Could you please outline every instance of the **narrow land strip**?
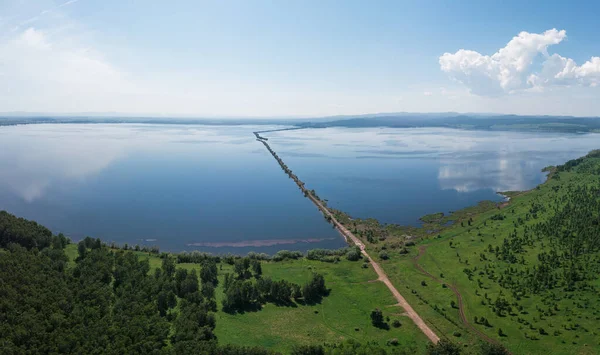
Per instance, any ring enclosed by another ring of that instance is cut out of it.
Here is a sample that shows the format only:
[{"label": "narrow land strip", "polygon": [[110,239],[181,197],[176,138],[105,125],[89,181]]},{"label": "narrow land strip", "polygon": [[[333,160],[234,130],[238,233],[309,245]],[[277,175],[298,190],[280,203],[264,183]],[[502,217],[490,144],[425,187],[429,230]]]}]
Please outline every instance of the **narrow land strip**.
[{"label": "narrow land strip", "polygon": [[321,201],[305,188],[304,184],[287,166],[283,161],[273,150],[269,145],[264,138],[255,133],[257,140],[264,144],[267,149],[276,160],[289,177],[293,179],[305,196],[309,198],[335,227],[340,232],[347,242],[351,242],[360,248],[362,255],[367,258],[378,276],[378,280],[384,283],[392,293],[394,297],[406,312],[407,316],[410,317],[419,328],[433,343],[437,343],[440,339],[438,335],[429,327],[399,292],[391,282],[385,272],[378,263],[373,260],[367,252],[363,243],[337,220],[331,212],[325,207]]}]

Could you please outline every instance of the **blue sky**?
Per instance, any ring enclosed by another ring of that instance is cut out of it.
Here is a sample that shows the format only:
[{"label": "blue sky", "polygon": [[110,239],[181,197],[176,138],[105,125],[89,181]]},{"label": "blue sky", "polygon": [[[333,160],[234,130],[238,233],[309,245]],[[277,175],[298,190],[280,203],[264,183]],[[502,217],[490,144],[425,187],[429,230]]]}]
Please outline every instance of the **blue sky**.
[{"label": "blue sky", "polygon": [[600,43],[599,2],[505,1],[204,1],[102,0],[0,0],[0,112],[20,111],[41,112],[117,112],[135,114],[210,116],[312,116],[406,111],[415,112],[449,111],[573,115],[600,115]]}]

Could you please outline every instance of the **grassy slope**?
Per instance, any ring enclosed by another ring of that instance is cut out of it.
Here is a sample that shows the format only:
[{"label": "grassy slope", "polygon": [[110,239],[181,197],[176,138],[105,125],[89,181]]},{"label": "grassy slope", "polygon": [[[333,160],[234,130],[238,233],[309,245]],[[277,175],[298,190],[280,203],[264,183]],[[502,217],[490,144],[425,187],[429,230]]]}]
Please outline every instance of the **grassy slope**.
[{"label": "grassy slope", "polygon": [[[565,189],[554,192],[552,186],[586,184],[598,181],[598,176],[569,173],[561,173],[561,181],[550,180],[536,189],[513,197],[509,205],[500,210],[494,209],[480,213],[474,213],[472,226],[468,226],[466,219],[463,228],[459,223],[440,232],[441,237],[424,239],[406,255],[389,253],[390,259],[382,262],[383,267],[400,290],[406,289],[405,295],[419,313],[436,328],[448,335],[457,329],[464,333],[466,329],[462,325],[458,312],[450,307],[450,301],[457,299],[451,291],[432,280],[415,268],[414,261],[418,248],[426,248],[418,263],[430,273],[439,278],[443,274],[443,281],[456,286],[463,297],[467,321],[473,322],[473,316],[486,317],[492,324],[492,328],[476,325],[484,333],[501,342],[516,354],[600,354],[600,300],[598,295],[579,291],[568,293],[554,290],[557,297],[561,299],[558,314],[548,317],[540,317],[536,309],[537,305],[543,306],[542,298],[536,295],[520,300],[519,304],[523,305],[529,313],[516,316],[497,317],[487,305],[482,305],[484,292],[493,300],[501,293],[501,286],[485,277],[476,275],[471,282],[463,271],[466,267],[482,269],[486,263],[495,263],[497,275],[507,264],[497,262],[480,260],[480,253],[484,253],[490,243],[493,247],[501,245],[503,238],[515,228],[513,223],[520,217],[524,218],[534,200],[546,205],[559,198]],[[535,264],[537,254],[545,248],[538,243],[523,254],[527,263]],[[507,218],[502,221],[492,221],[488,218],[501,211]],[[449,321],[433,309],[433,304],[444,309]],[[467,337],[463,334],[461,341],[472,343],[476,337],[473,333]],[[546,211],[546,215],[525,223],[531,225],[548,215]],[[544,328],[550,335],[539,335],[539,327]],[[479,277],[483,282],[483,288],[479,289],[476,282]],[[507,337],[498,337],[498,328],[502,329]],[[516,321],[519,317],[526,320],[531,326]],[[503,295],[512,302],[510,294],[505,290]],[[427,286],[421,285],[421,281],[426,281]],[[587,300],[587,305],[580,306]],[[555,330],[561,334],[554,335]],[[476,289],[480,295],[475,294]]]},{"label": "grassy slope", "polygon": [[[551,180],[537,188],[525,193],[511,192],[511,203],[501,209],[487,203],[459,211],[441,219],[435,228],[449,220],[457,221],[452,225],[434,233],[414,233],[428,236],[421,240],[404,255],[388,249],[389,260],[379,260],[393,282],[422,317],[441,335],[465,344],[465,353],[474,353],[480,337],[464,326],[457,309],[450,306],[451,300],[458,301],[451,290],[425,275],[415,267],[415,257],[422,251],[418,263],[431,274],[458,289],[462,296],[467,320],[473,324],[473,316],[488,318],[493,327],[475,325],[480,331],[501,342],[516,354],[600,354],[600,300],[598,295],[579,291],[569,293],[554,291],[559,299],[559,310],[553,316],[541,317],[535,307],[543,304],[541,296],[533,295],[518,301],[528,312],[512,316],[498,317],[488,306],[482,304],[485,292],[493,301],[502,291],[501,286],[485,277],[476,275],[471,282],[463,271],[466,267],[482,269],[486,263],[493,264],[498,275],[507,265],[493,260],[482,261],[479,256],[491,244],[494,248],[502,243],[503,238],[515,228],[514,223],[519,217],[525,218],[534,200],[546,206],[562,196],[567,185],[587,184],[598,181],[598,176],[572,173],[561,173],[561,181]],[[284,351],[296,344],[320,342],[335,342],[346,339],[384,343],[389,339],[396,338],[405,346],[414,347],[417,353],[422,353],[427,340],[406,317],[397,314],[398,308],[392,306],[393,298],[381,283],[368,281],[377,278],[371,268],[362,270],[360,262],[343,261],[337,264],[299,260],[277,263],[263,263],[264,276],[301,283],[307,280],[312,269],[324,275],[332,294],[316,306],[278,307],[268,303],[261,311],[235,315],[218,312],[216,333],[222,343],[265,346]],[[386,316],[400,319],[403,325],[400,329],[381,330],[370,326],[369,313],[375,307],[382,308]],[[533,264],[544,247],[538,243],[523,254],[528,264]],[[141,257],[149,257],[151,268],[159,267],[161,262],[157,257],[138,252]],[[505,214],[506,220],[494,222],[488,218],[498,213]],[[368,246],[376,258],[381,247],[380,243]],[[530,226],[551,214],[547,211],[537,219],[526,222]],[[71,257],[76,256],[76,248],[74,244],[66,250]],[[222,263],[221,275],[231,271],[231,266]],[[179,267],[198,268],[195,264],[179,264]],[[505,289],[504,296],[511,302],[515,301]],[[497,334],[500,327],[507,336],[502,338]],[[540,335],[539,328],[543,328],[550,334]],[[390,226],[398,229],[397,234],[406,232],[401,227]],[[477,286],[477,278],[483,282],[483,289]],[[216,294],[219,299],[222,293],[219,287]],[[559,185],[564,187],[557,191],[552,188]],[[474,218],[471,226],[466,222],[470,218]],[[525,320],[518,323],[517,318]]]},{"label": "grassy slope", "polygon": [[[301,284],[308,281],[313,271],[324,274],[327,286],[332,291],[319,305],[298,305],[294,307],[278,307],[269,303],[260,311],[233,315],[218,311],[216,333],[221,344],[254,345],[264,346],[278,351],[286,352],[296,344],[331,343],[351,339],[361,342],[374,341],[384,345],[392,338],[398,338],[401,348],[413,348],[415,354],[423,354],[428,340],[409,319],[401,313],[388,289],[381,282],[373,282],[377,277],[372,268],[361,268],[362,262],[343,261],[336,264],[303,259],[291,261],[263,263],[263,275],[276,280],[282,279]],[[398,319],[402,323],[402,327],[385,330],[372,327],[369,315],[374,308],[380,308],[391,321]],[[141,258],[148,258],[152,269],[160,267],[161,261],[158,257],[141,252],[135,252]],[[231,265],[219,263],[219,276],[222,281],[224,273],[233,272]],[[76,244],[67,246],[67,253],[73,261],[77,255]],[[178,267],[200,270],[198,264],[178,264]],[[222,297],[222,289],[220,285],[216,292],[218,305]]]},{"label": "grassy slope", "polygon": [[[400,315],[400,309],[394,305],[394,299],[385,286],[379,282],[371,282],[377,277],[371,268],[363,269],[360,262],[352,262],[344,261],[337,264],[333,264],[304,260],[276,263],[265,263],[263,267],[264,275],[277,279],[285,279],[292,282],[303,283],[308,280],[313,270],[323,274],[331,293],[319,304],[312,306],[301,305],[289,308],[268,304],[259,312],[234,315],[219,312],[216,332],[221,342],[264,346],[283,351],[290,348],[295,344],[304,344],[328,342],[337,342],[347,339],[353,339],[361,342],[376,341],[383,345],[390,339],[397,338],[403,348],[410,347],[415,348],[415,353],[423,353],[427,339],[406,316]],[[390,316],[391,320],[399,319],[403,325],[399,328],[387,330],[377,329],[370,324],[369,312],[377,307],[382,309],[385,316]]]}]

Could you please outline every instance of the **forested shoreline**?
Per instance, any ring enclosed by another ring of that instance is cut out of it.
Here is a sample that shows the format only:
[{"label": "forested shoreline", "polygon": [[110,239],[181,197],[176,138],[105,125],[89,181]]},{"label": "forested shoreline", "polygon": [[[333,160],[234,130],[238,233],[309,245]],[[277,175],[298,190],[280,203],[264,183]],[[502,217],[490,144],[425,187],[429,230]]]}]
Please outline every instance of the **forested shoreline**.
[{"label": "forested shoreline", "polygon": [[[274,255],[251,253],[246,256],[225,255],[219,256],[199,252],[161,253],[158,249],[111,245],[88,237],[74,245],[68,238],[34,222],[0,211],[0,349],[6,354],[99,353],[174,354],[274,354],[272,349],[220,343],[215,331],[219,313],[241,318],[245,312],[260,312],[267,305],[278,307],[308,307],[330,297],[329,280],[316,269],[310,269],[311,276],[301,283],[263,275],[263,266],[304,260],[330,266],[344,261],[370,268],[355,247],[332,250],[311,250],[306,253],[281,251]],[[594,151],[583,158],[575,159],[553,169],[549,182],[533,190],[521,200],[516,196],[509,206],[485,207],[480,214],[458,214],[463,220],[448,229],[465,232],[467,240],[438,236],[430,239],[431,250],[442,242],[458,260],[456,277],[465,277],[461,285],[475,284],[475,297],[482,299],[474,320],[475,326],[495,330],[499,337],[510,340],[526,325],[525,337],[530,340],[574,334],[575,339],[596,333],[587,323],[584,309],[597,319],[598,311],[596,302],[599,242],[598,233],[600,194],[600,151]],[[296,344],[289,352],[294,354],[413,354],[415,349],[404,348],[393,338],[384,346],[375,342],[360,342],[350,339],[335,343]],[[350,228],[360,229],[370,248],[378,248],[385,267],[393,262],[402,262],[416,244],[411,241],[394,242],[391,236],[383,238],[384,229],[378,229],[377,237],[369,238],[372,225],[356,221],[346,221]],[[421,350],[429,354],[507,354],[506,350],[494,344],[472,345],[466,353],[455,339],[461,335],[455,331],[453,340],[448,333],[437,345],[423,343]],[[385,330],[385,324],[400,325],[376,309],[370,315],[374,327]],[[469,253],[479,256],[470,261],[457,251],[467,242],[473,244]],[[568,322],[550,331],[553,319]],[[151,255],[158,264],[153,266],[140,254]],[[540,297],[542,301],[533,308],[527,300]],[[432,296],[447,288],[443,284],[441,288],[428,290]],[[499,324],[513,322],[512,328],[500,328]],[[424,301],[429,296],[412,290]],[[451,320],[443,307],[436,310]],[[578,323],[572,321],[569,313],[578,315]],[[424,280],[420,287],[429,287]],[[185,263],[196,267],[184,268]]]},{"label": "forested shoreline", "polygon": [[[6,354],[50,354],[54,353],[117,354],[129,353],[144,354],[271,354],[276,353],[266,348],[220,344],[214,331],[216,326],[215,312],[221,311],[233,314],[259,310],[266,302],[284,306],[318,303],[329,293],[324,276],[315,272],[309,281],[302,285],[282,280],[275,281],[262,275],[261,264],[264,255],[254,254],[245,257],[215,256],[203,253],[161,254],[161,266],[152,270],[147,259],[140,259],[133,250],[112,248],[98,239],[86,238],[77,244],[77,256],[71,261],[64,250],[72,242],[62,234],[53,235],[51,231],[35,222],[16,217],[4,211],[0,212],[0,349]],[[291,350],[293,354],[405,353],[401,348],[385,349],[374,343],[361,344],[353,341],[336,344],[298,345]],[[356,251],[343,249],[338,251],[314,250],[306,255],[285,251],[270,259],[278,260],[303,258],[333,262],[341,257],[355,259]],[[232,265],[234,272],[224,274],[222,302],[217,302],[215,288],[219,282],[218,275],[221,263]],[[177,267],[180,262],[192,262],[200,265],[200,272]]]}]

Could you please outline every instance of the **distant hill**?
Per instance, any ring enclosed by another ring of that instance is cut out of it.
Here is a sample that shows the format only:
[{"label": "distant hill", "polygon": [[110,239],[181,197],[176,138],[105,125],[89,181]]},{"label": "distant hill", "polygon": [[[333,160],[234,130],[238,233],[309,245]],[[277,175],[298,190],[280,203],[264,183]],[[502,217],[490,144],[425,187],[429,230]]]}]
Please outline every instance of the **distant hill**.
[{"label": "distant hill", "polygon": [[379,127],[410,128],[417,127],[439,127],[482,130],[505,130],[530,131],[567,132],[571,133],[584,132],[600,132],[600,118],[596,117],[537,116],[499,115],[474,115],[447,113],[449,114],[400,114],[361,116],[350,117],[328,121],[302,123],[298,126],[309,128],[341,127],[356,128]]},{"label": "distant hill", "polygon": [[473,113],[463,114],[451,112],[443,113],[401,113],[382,113],[359,115],[334,116],[311,118],[204,118],[115,116],[111,115],[103,116],[99,114],[54,116],[55,115],[27,115],[23,113],[0,115],[0,125],[31,124],[44,123],[130,123],[169,124],[239,125],[284,125],[307,128],[345,127],[350,128],[385,127],[400,128],[429,127],[439,127],[463,129],[482,130],[538,131],[572,133],[600,132],[600,117],[540,116],[531,116],[484,114]]}]

